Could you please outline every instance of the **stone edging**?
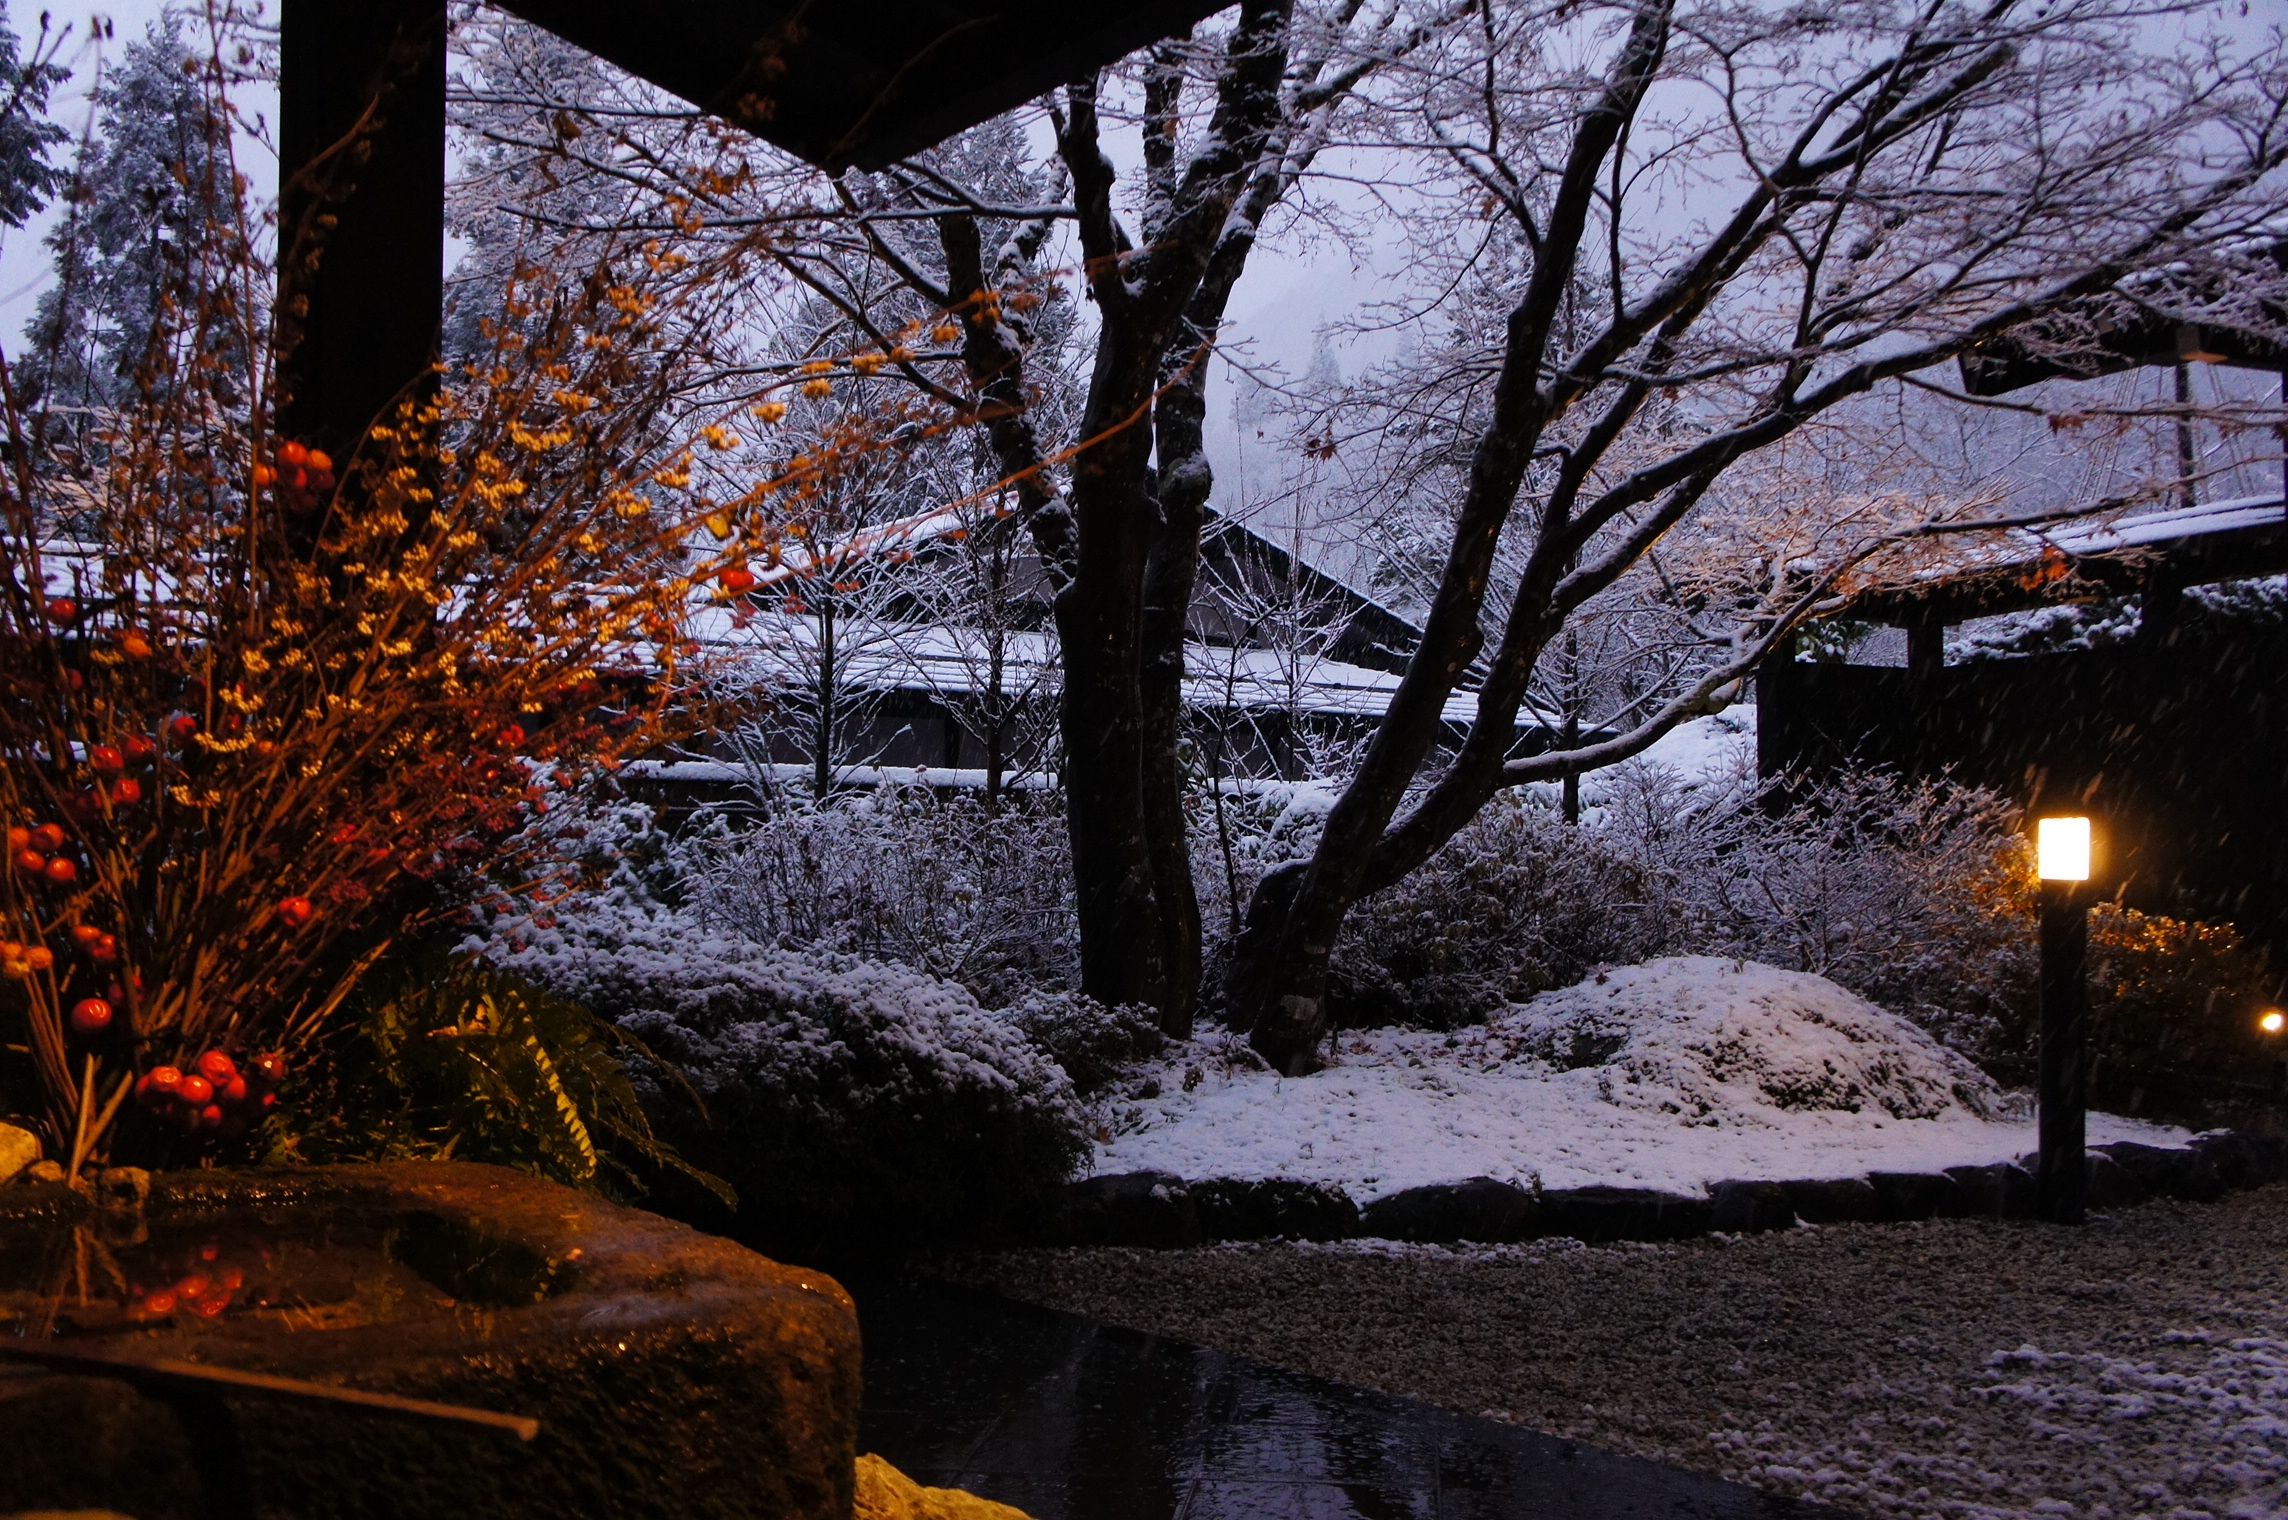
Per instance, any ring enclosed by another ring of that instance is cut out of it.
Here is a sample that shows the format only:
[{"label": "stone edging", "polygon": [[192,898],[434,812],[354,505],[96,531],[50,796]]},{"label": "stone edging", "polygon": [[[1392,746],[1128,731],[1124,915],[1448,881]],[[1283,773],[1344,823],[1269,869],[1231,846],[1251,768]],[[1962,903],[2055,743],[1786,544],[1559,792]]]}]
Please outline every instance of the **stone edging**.
[{"label": "stone edging", "polygon": [[[1069,1184],[1049,1210],[1031,1244],[1179,1248],[1221,1240],[1386,1238],[1410,1243],[1509,1242],[1566,1236],[1588,1242],[1677,1240],[1714,1232],[1746,1232],[1845,1222],[1889,1222],[1945,1217],[2031,1219],[2035,1211],[2035,1179],[2022,1163],[1951,1167],[1942,1173],[1876,1173],[1849,1179],[1719,1182],[1697,1196],[1611,1186],[1532,1191],[1490,1178],[1412,1188],[1374,1200],[1362,1209],[1338,1185],[1283,1179],[1190,1181],[1166,1172],[1139,1172],[1096,1177]],[[2187,1149],[2165,1149],[2121,1141],[2087,1151],[2089,1206],[2100,1211],[2161,1197],[2201,1201],[2288,1178],[2288,1140],[2225,1132],[2200,1137]]]}]

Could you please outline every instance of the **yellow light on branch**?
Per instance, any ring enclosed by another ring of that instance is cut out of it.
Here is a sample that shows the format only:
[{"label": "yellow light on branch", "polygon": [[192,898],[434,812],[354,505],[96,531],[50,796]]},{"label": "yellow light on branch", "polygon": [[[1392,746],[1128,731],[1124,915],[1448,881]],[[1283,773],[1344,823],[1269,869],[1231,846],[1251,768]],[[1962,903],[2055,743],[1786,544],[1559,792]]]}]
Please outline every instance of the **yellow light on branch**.
[{"label": "yellow light on branch", "polygon": [[2278,1009],[2269,1009],[2261,1015],[2258,1021],[2259,1028],[2266,1034],[2280,1034],[2284,1028],[2288,1028],[2288,1016]]},{"label": "yellow light on branch", "polygon": [[2038,820],[2036,838],[2039,879],[2057,881],[2085,881],[2089,879],[2091,866],[2091,823],[2087,817],[2046,817]]}]

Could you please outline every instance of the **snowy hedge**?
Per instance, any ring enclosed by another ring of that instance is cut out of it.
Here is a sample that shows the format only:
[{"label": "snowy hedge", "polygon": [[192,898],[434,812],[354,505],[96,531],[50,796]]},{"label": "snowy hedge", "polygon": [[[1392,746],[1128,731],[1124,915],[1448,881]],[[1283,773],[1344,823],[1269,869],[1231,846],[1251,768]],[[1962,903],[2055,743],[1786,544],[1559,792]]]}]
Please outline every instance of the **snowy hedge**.
[{"label": "snowy hedge", "polygon": [[1159,1052],[1165,1043],[1148,1005],[1106,1006],[1077,992],[1034,993],[1000,1012],[1002,1016],[1062,1067],[1079,1091],[1086,1094],[1101,1090],[1141,1061]]},{"label": "snowy hedge", "polygon": [[688,902],[701,919],[753,940],[894,961],[967,986],[992,1008],[1078,982],[1078,945],[1066,824],[1055,799],[1019,794],[990,806],[973,794],[939,795],[922,786],[883,787],[867,793],[784,801],[760,822],[737,830],[700,831],[681,850]]},{"label": "snowy hedge", "polygon": [[[504,925],[489,950],[502,965],[613,1018],[686,1075],[707,1106],[710,1123],[668,1118],[668,1130],[690,1160],[729,1179],[740,1191],[742,1219],[769,1233],[787,1222],[916,1236],[1013,1209],[1070,1174],[1086,1150],[1082,1116],[1066,1074],[1007,1020],[981,1008],[967,990],[910,969],[842,955],[783,949],[701,929],[684,915],[621,908],[562,923]],[[677,1112],[669,1078],[651,1075],[664,1117]]]}]

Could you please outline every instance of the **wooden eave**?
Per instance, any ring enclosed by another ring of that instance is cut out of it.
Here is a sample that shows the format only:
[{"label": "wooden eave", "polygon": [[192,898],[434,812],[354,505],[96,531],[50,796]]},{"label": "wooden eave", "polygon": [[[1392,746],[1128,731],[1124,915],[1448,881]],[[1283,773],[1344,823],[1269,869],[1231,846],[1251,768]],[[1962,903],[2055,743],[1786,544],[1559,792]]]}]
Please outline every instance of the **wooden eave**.
[{"label": "wooden eave", "polygon": [[[2146,305],[2135,287],[2125,287],[2088,299],[2062,312],[2066,327],[2094,333],[2094,343],[2078,345],[2068,358],[2042,352],[2021,330],[2003,334],[1960,359],[1961,378],[1967,394],[1992,398],[2051,378],[2091,379],[2140,367],[2203,363],[2288,372],[2288,348],[2256,332],[2220,325],[2187,323]],[[2288,239],[2246,250],[2240,278],[2269,278],[2267,269],[2288,274]],[[2288,313],[2268,301],[2265,313],[2275,321],[2288,319]]]},{"label": "wooden eave", "polygon": [[[2039,550],[1999,556],[1989,563],[1904,587],[1887,588],[1853,597],[1832,616],[1905,627],[1931,624],[1952,625],[1978,618],[2143,591],[2156,586],[2181,588],[2223,581],[2288,573],[2288,505],[2275,501],[2263,510],[2234,511],[2225,524],[2169,534],[2138,531],[2141,519],[2125,519],[2111,529],[2058,533],[2046,553]],[[2107,544],[2108,538],[2133,540]]]},{"label": "wooden eave", "polygon": [[1223,7],[1217,0],[1154,0],[1115,6],[1075,5],[1069,0],[1003,0],[996,4],[946,0],[873,0],[869,3],[761,3],[751,0],[500,0],[503,8],[829,172],[881,168],[1192,25]]}]

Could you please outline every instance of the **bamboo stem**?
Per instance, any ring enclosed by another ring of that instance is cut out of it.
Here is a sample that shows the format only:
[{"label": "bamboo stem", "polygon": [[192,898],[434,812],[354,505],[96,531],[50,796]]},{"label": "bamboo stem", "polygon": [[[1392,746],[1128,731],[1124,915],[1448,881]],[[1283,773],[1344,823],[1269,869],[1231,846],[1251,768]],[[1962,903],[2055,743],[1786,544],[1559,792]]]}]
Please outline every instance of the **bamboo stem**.
[{"label": "bamboo stem", "polygon": [[193,1382],[294,1401],[355,1407],[386,1416],[476,1426],[503,1431],[529,1443],[538,1435],[539,1422],[533,1418],[177,1360],[138,1361],[57,1349],[51,1346],[0,1343],[0,1358],[34,1363],[63,1372],[114,1377],[129,1381]]},{"label": "bamboo stem", "polygon": [[97,1058],[91,1054],[85,1058],[73,1145],[66,1177],[67,1184],[75,1184],[86,1152],[89,1117],[94,1105],[94,1078]]}]

